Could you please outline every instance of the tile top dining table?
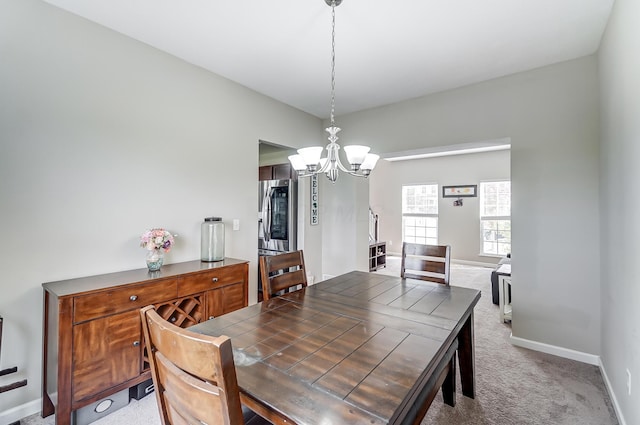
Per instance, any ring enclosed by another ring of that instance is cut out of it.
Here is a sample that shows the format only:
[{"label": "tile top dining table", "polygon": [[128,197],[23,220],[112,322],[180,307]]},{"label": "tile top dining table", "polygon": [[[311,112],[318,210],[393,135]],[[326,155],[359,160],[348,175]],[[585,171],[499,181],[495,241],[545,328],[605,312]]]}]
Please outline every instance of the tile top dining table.
[{"label": "tile top dining table", "polygon": [[226,335],[231,338],[242,402],[275,423],[304,425],[357,424],[394,424],[419,423],[431,400],[420,410],[427,392],[435,395],[441,382],[435,380],[449,357],[453,359],[455,379],[455,352],[457,348],[462,394],[468,397],[475,398],[473,310],[480,297],[481,291],[385,275],[353,271],[285,295],[226,314],[191,327],[192,331],[215,336]]}]

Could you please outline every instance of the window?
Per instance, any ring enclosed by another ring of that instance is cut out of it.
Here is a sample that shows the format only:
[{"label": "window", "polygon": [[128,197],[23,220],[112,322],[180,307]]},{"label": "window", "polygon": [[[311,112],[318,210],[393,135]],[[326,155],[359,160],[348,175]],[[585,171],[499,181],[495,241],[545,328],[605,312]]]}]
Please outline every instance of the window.
[{"label": "window", "polygon": [[438,243],[438,184],[432,184],[430,185],[411,185],[403,186],[402,191],[402,199],[403,241],[408,242],[434,245]]},{"label": "window", "polygon": [[493,182],[480,182],[480,218],[481,240],[481,253],[487,255],[496,255],[503,256],[511,252],[511,222],[510,218],[511,206],[511,200],[510,181],[497,181]]}]

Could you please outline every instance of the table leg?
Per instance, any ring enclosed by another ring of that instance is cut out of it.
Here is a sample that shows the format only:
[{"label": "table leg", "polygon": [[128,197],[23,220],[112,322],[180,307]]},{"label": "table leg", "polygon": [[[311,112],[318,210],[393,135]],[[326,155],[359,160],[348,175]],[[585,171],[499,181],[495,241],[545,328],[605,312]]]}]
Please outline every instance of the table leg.
[{"label": "table leg", "polygon": [[458,351],[459,365],[461,380],[462,394],[470,398],[475,398],[475,363],[474,340],[474,327],[473,310],[463,326],[458,336]]},{"label": "table leg", "polygon": [[505,292],[504,277],[501,275],[499,275],[498,278],[499,301],[499,310],[500,322],[503,323],[505,322]]},{"label": "table leg", "polygon": [[456,401],[456,357],[454,352],[454,354],[449,362],[449,370],[445,379],[442,385],[442,391],[443,399],[446,404],[450,406],[455,407]]}]

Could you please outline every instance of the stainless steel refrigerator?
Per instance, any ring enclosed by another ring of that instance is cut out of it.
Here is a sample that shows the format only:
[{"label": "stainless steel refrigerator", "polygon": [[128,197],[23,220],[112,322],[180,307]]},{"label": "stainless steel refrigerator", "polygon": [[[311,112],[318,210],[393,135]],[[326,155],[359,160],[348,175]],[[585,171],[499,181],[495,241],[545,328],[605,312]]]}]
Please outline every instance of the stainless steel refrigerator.
[{"label": "stainless steel refrigerator", "polygon": [[[289,180],[268,180],[259,182],[259,191],[258,200],[259,204],[258,227],[258,256],[273,255],[297,250],[297,181]],[[258,301],[262,301],[262,281],[258,272]]]},{"label": "stainless steel refrigerator", "polygon": [[259,207],[258,230],[258,249],[259,255],[275,255],[279,253],[294,251],[297,249],[297,181],[289,180],[269,180],[259,182]]}]

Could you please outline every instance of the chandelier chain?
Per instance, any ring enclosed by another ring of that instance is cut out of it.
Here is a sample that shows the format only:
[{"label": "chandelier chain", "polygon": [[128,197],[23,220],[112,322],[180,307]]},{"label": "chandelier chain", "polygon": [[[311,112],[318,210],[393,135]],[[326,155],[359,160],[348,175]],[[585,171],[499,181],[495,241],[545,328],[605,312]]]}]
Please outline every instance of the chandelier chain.
[{"label": "chandelier chain", "polygon": [[331,74],[331,111],[330,115],[331,127],[335,126],[334,118],[335,108],[335,7],[336,5],[334,0],[331,4],[332,10],[332,35],[331,33],[332,41],[331,47],[332,49]]},{"label": "chandelier chain", "polygon": [[324,0],[331,8],[332,23],[331,40],[331,93],[330,126],[325,129],[329,134],[328,138],[329,143],[326,147],[327,154],[326,158],[320,158],[323,148],[318,146],[298,149],[298,154],[289,156],[291,162],[300,177],[305,177],[323,174],[334,184],[340,171],[354,176],[367,178],[370,174],[379,158],[379,155],[369,153],[370,148],[366,146],[356,145],[345,146],[344,151],[349,162],[349,169],[343,165],[338,154],[340,147],[337,142],[338,138],[337,134],[341,129],[335,125],[335,63],[336,59],[335,46],[335,28],[336,22],[335,7],[341,4],[343,0]]}]

